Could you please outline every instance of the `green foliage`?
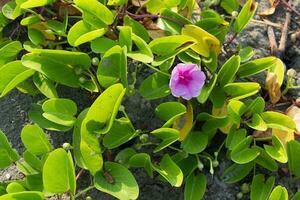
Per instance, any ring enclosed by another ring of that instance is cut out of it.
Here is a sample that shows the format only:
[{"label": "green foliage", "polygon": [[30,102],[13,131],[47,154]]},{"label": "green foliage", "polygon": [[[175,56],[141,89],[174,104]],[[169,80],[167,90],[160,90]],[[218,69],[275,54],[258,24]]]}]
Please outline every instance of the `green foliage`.
[{"label": "green foliage", "polygon": [[[31,200],[68,196],[71,200],[84,198],[85,193],[94,188],[120,199],[138,199],[140,189],[131,171],[134,168],[143,168],[151,178],[157,177],[175,187],[184,187],[184,200],[196,200],[205,198],[207,172],[215,176],[215,170],[223,169],[222,181],[229,184],[252,179],[250,199],[288,199],[288,192],[283,186],[276,186],[272,192],[275,181],[274,177],[265,178],[262,172],[271,171],[275,176],[282,163],[287,163],[291,176],[300,177],[299,155],[300,147],[294,135],[299,134],[298,109],[278,110],[284,105],[290,105],[290,99],[284,96],[291,85],[297,85],[289,69],[287,82],[285,78],[285,64],[278,57],[255,55],[255,49],[233,42],[248,25],[256,12],[258,4],[255,0],[246,0],[243,5],[237,0],[206,1],[199,3],[194,0],[155,0],[143,1],[111,0],[68,0],[64,1],[46,0],[11,0],[4,4],[0,13],[0,97],[6,96],[15,89],[32,96],[37,95],[38,102],[34,103],[28,113],[31,124],[25,124],[20,135],[25,150],[19,154],[9,143],[4,133],[0,130],[0,168],[5,169],[13,164],[25,179],[0,183],[0,199]],[[87,95],[90,101],[83,103],[75,102],[76,98],[68,97],[60,93],[61,87],[72,88],[81,95]],[[76,192],[76,184],[81,183],[82,173],[92,178],[92,184]],[[61,137],[60,133],[52,133],[48,135],[48,131],[64,132],[68,135],[63,144],[52,144],[50,136]],[[201,82],[194,73],[201,70],[204,74],[203,87],[195,92],[196,85]],[[176,94],[175,90],[194,93],[192,100]],[[185,74],[188,67],[183,64],[195,64],[200,68]],[[264,83],[254,81],[258,74],[267,76]],[[142,109],[137,113],[132,113],[128,104]],[[224,160],[233,161],[231,165],[223,164]],[[180,62],[184,67],[184,71],[178,70]],[[152,117],[142,122],[144,115]],[[292,199],[300,197],[298,191]],[[172,80],[178,81],[173,88]],[[281,87],[286,85],[286,89],[281,92]],[[192,86],[185,89],[182,84]]]}]

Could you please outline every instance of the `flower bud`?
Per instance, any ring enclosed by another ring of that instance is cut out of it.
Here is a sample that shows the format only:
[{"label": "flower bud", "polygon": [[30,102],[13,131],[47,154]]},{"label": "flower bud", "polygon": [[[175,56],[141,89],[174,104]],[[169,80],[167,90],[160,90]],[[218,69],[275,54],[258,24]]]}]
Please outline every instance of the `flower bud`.
[{"label": "flower bud", "polygon": [[85,200],[91,200],[93,199],[89,196],[85,198],[87,199]]},{"label": "flower bud", "polygon": [[72,149],[71,148],[71,145],[69,143],[65,143],[62,145],[63,149],[68,150]]},{"label": "flower bud", "polygon": [[92,60],[92,65],[94,66],[98,66],[100,61],[99,62],[99,58],[97,57],[93,57]]},{"label": "flower bud", "polygon": [[84,84],[86,81],[85,77],[81,76],[78,81],[82,84]]},{"label": "flower bud", "polygon": [[75,69],[74,70],[76,75],[78,75],[82,74],[83,70],[81,67],[75,67]]},{"label": "flower bud", "polygon": [[233,11],[231,14],[232,17],[235,18],[237,17],[239,13],[237,11]]},{"label": "flower bud", "polygon": [[249,184],[245,183],[243,183],[241,187],[242,194],[243,193],[245,194],[251,191],[250,190]]},{"label": "flower bud", "polygon": [[294,77],[298,74],[297,73],[292,67],[291,69],[287,70],[287,75],[290,77]]},{"label": "flower bud", "polygon": [[212,163],[213,167],[218,167],[219,165],[219,164],[218,160],[214,160]]},{"label": "flower bud", "polygon": [[239,193],[238,192],[236,196],[237,198],[238,199],[242,199],[243,198],[243,194],[244,193],[240,192]]},{"label": "flower bud", "polygon": [[141,134],[139,138],[142,143],[144,143],[148,142],[149,138],[148,134],[142,134],[142,136]]}]

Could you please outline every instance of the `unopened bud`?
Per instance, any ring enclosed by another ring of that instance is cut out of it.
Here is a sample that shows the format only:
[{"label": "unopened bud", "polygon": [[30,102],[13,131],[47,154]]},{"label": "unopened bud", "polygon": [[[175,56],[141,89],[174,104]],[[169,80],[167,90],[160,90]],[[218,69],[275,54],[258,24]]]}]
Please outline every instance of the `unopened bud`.
[{"label": "unopened bud", "polygon": [[99,65],[99,61],[100,62],[98,57],[93,57],[92,60],[92,65],[97,66]]},{"label": "unopened bud", "polygon": [[243,198],[243,194],[244,193],[240,192],[239,193],[238,192],[236,196],[237,198],[238,199],[242,199]]},{"label": "unopened bud", "polygon": [[235,18],[237,17],[239,13],[237,11],[233,11],[231,14],[232,17]]},{"label": "unopened bud", "polygon": [[148,142],[149,138],[148,134],[142,134],[139,138],[142,143],[144,143]]},{"label": "unopened bud", "polygon": [[218,160],[214,160],[212,163],[213,167],[218,167],[219,165],[219,164]]},{"label": "unopened bud", "polygon": [[63,149],[67,150],[71,149],[71,145],[69,143],[65,143],[62,145]]},{"label": "unopened bud", "polygon": [[292,67],[291,69],[287,70],[287,75],[290,77],[294,77],[298,74],[297,73]]},{"label": "unopened bud", "polygon": [[245,183],[243,183],[241,187],[242,194],[243,193],[245,194],[251,191],[250,190],[249,184]]}]

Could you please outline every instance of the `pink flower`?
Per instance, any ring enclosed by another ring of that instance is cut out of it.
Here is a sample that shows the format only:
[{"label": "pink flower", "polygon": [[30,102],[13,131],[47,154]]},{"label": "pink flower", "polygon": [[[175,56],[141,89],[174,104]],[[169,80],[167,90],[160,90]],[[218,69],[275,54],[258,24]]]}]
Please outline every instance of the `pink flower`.
[{"label": "pink flower", "polygon": [[185,64],[181,63],[177,65],[176,65],[173,70],[172,72],[170,81],[169,86],[171,89],[172,95],[176,97],[181,97],[187,100],[189,100],[193,97],[198,97],[204,84],[206,79],[205,75],[196,64]]}]

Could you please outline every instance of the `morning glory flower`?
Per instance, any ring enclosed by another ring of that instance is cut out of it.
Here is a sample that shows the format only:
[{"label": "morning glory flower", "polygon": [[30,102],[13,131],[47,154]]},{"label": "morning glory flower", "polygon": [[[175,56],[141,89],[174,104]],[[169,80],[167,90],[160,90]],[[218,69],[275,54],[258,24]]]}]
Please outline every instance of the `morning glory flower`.
[{"label": "morning glory flower", "polygon": [[196,64],[186,64],[180,63],[175,66],[172,72],[170,81],[169,86],[171,90],[172,95],[176,97],[182,97],[183,99],[190,100],[191,98],[199,96],[199,95],[204,84],[206,79],[205,75],[201,70]]}]

